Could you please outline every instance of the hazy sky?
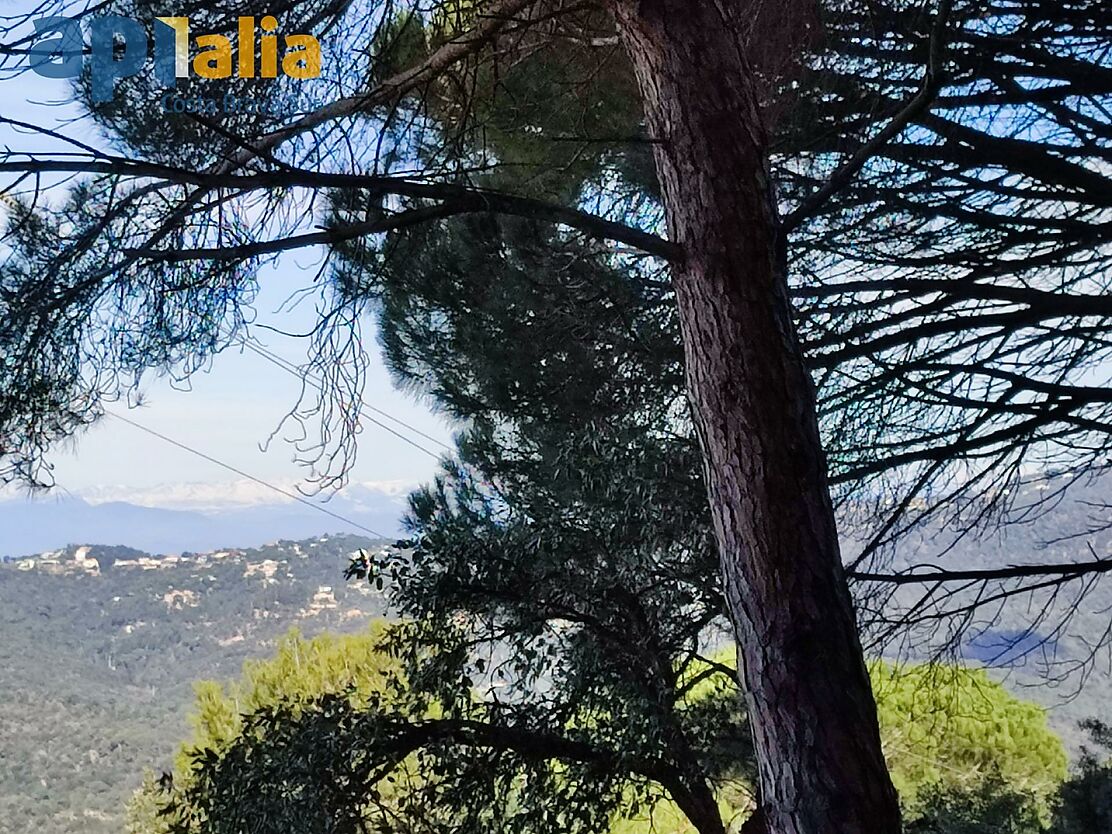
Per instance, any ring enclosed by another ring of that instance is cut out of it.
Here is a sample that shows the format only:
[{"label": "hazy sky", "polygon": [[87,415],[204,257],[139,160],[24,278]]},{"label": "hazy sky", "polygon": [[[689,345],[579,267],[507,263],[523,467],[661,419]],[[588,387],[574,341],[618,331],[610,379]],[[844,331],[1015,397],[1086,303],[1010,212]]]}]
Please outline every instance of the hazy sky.
[{"label": "hazy sky", "polygon": [[[210,372],[194,375],[191,392],[174,390],[167,382],[152,379],[145,384],[145,406],[128,412],[123,403],[113,406],[134,420],[256,476],[287,482],[304,474],[292,462],[292,448],[277,441],[265,454],[258,448],[297,399],[298,380],[252,353],[230,350],[217,357]],[[60,487],[78,493],[97,485],[116,484],[140,488],[179,481],[224,482],[237,476],[110,417],[50,456]],[[69,135],[96,145],[96,138],[85,123],[65,124],[76,112],[72,104],[56,104],[69,98],[68,83],[25,73],[14,79],[0,77],[0,113],[11,118],[56,128]],[[419,482],[428,478],[436,471],[436,460],[370,423],[362,436],[354,480]],[[311,302],[295,313],[275,313],[292,291],[309,283],[321,253],[307,249],[287,256],[261,276],[262,291],[256,306],[259,321],[293,331],[312,319]],[[369,373],[365,400],[427,433],[447,441],[450,433],[445,422],[411,397],[395,391],[381,361]],[[304,343],[255,328],[251,331],[276,353],[297,364],[304,358]],[[44,141],[0,126],[0,146],[29,151],[46,149]]]}]

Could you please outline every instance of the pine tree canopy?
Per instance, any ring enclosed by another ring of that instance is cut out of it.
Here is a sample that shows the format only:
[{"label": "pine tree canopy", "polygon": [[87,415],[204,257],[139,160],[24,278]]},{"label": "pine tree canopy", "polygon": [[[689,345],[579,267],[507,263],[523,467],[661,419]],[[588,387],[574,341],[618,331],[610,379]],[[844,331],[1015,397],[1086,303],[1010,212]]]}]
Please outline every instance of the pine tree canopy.
[{"label": "pine tree canopy", "polygon": [[[711,43],[710,6],[663,0],[282,0],[271,5],[285,32],[315,32],[326,46],[320,78],[180,78],[172,93],[191,100],[252,100],[251,112],[166,114],[155,74],[118,78],[111,101],[97,102],[88,72],[73,85],[98,146],[0,117],[57,144],[54,152],[0,149],[9,205],[0,281],[0,480],[49,485],[46,451],[93,421],[152,372],[188,376],[252,336],[252,306],[264,268],[305,249],[321,256],[304,283],[320,309],[308,341],[305,396],[291,411],[309,481],[325,490],[342,484],[355,458],[371,316],[395,378],[458,421],[457,448],[436,481],[412,496],[407,546],[355,562],[353,575],[385,582],[405,623],[392,638],[414,704],[398,721],[371,721],[344,695],[323,696],[312,710],[262,709],[205,772],[211,799],[276,808],[272,831],[358,832],[361,819],[332,793],[367,788],[382,770],[418,756],[436,799],[420,806],[439,831],[585,832],[600,830],[619,808],[666,793],[701,834],[723,834],[715,788],[726,777],[761,784],[772,833],[803,832],[833,804],[858,822],[883,808],[878,834],[898,828],[858,634],[877,652],[899,637],[959,644],[979,605],[1040,597],[1110,570],[1107,557],[1068,565],[921,569],[894,561],[894,548],[911,531],[946,526],[957,535],[992,522],[1030,518],[1074,483],[1106,471],[1112,458],[1110,356],[1112,21],[1102,0],[859,0],[779,4],[717,3],[731,48],[680,50],[669,38],[694,26]],[[746,657],[747,699],[685,700],[696,676],[736,677],[711,655],[730,639],[729,618]],[[145,0],[47,1],[36,11],[151,19],[163,6]],[[178,10],[197,32],[235,32],[242,8],[185,1]],[[27,19],[0,20],[0,72],[26,72]],[[240,804],[205,821],[230,832],[255,806]],[[808,826],[788,820],[824,785]],[[305,768],[292,788],[281,770],[292,752]],[[806,693],[782,708],[769,706],[776,692]],[[717,88],[714,60],[738,69]],[[847,546],[843,571],[833,514]],[[743,282],[737,264],[759,263]]]}]

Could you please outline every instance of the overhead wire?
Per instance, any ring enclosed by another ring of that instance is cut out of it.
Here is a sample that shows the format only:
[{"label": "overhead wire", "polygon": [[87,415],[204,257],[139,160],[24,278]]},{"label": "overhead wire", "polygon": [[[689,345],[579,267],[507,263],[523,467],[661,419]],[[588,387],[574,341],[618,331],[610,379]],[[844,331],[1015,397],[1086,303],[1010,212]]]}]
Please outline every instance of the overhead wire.
[{"label": "overhead wire", "polygon": [[[355,528],[371,534],[376,537],[386,539],[390,537],[310,500],[304,496],[276,485],[187,444],[113,411],[106,411],[107,415],[136,429],[233,473]],[[409,423],[360,398],[359,403],[362,416],[370,422],[424,453],[438,460],[440,455],[388,425],[364,413],[370,411],[388,419],[426,440],[450,451],[452,447],[443,441],[422,431]],[[320,390],[324,390],[324,381],[319,377],[301,369],[283,357],[245,337],[238,337],[237,342],[271,364]]]},{"label": "overhead wire", "polygon": [[[443,441],[424,432],[403,420],[392,415],[380,408],[372,405],[361,397],[359,401],[361,416],[370,422],[424,453],[439,461],[441,455],[364,412],[371,411],[393,421],[407,430],[449,451],[453,448]],[[321,378],[298,367],[291,362],[245,337],[238,337],[238,343],[277,367],[307,383],[319,391],[323,391],[325,383]]]},{"label": "overhead wire", "polygon": [[381,539],[393,538],[316,503],[297,493],[271,483],[178,440],[113,411],[105,411],[108,416],[187,452],[315,510],[343,523]]}]

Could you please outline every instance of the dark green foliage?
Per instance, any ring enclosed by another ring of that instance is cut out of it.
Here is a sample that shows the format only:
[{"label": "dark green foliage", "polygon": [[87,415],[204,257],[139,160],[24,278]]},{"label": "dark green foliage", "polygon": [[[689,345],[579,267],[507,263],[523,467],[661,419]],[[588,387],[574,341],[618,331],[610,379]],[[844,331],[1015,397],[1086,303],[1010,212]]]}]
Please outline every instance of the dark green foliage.
[{"label": "dark green foliage", "polygon": [[1042,834],[1045,830],[1040,823],[1038,815],[1030,797],[1014,792],[1010,785],[1001,780],[994,780],[970,790],[933,790],[926,795],[922,816],[908,823],[905,834]]},{"label": "dark green foliage", "polygon": [[[310,710],[296,717],[286,707],[258,713],[245,723],[244,738],[220,757],[196,759],[197,784],[170,815],[178,822],[175,831],[236,832],[249,820],[258,832],[355,832],[368,817],[375,831],[601,831],[606,827],[609,811],[620,798],[621,779],[609,768],[572,766],[557,769],[544,759],[544,740],[537,738],[533,752],[507,752],[494,742],[474,760],[457,755],[457,745],[471,738],[470,728],[463,722],[392,720],[375,712],[376,705],[356,709],[345,697],[324,697]],[[228,789],[247,777],[255,788],[249,793]],[[483,781],[473,781],[474,772],[481,761]],[[488,727],[480,738],[498,735]],[[410,774],[402,764],[410,758]]]},{"label": "dark green foliage", "polygon": [[1085,750],[1076,774],[1062,786],[1059,792],[1059,804],[1050,834],[1083,834],[1112,831],[1112,760],[1108,759],[1112,751],[1112,730],[1106,725],[1095,722],[1087,722],[1085,726],[1098,750]]},{"label": "dark green foliage", "polygon": [[[702,493],[698,451],[689,432],[670,294],[650,275],[635,277],[606,268],[589,249],[547,233],[535,224],[482,218],[445,223],[434,232],[401,238],[380,283],[382,335],[388,358],[401,380],[432,392],[445,410],[469,421],[459,440],[459,457],[436,483],[412,498],[415,557],[387,565],[398,607],[417,618],[416,636],[432,642],[458,612],[477,619],[476,641],[496,637],[510,654],[495,670],[513,684],[515,697],[534,704],[557,721],[588,715],[594,743],[632,755],[678,755],[684,767],[695,767],[712,780],[728,775],[730,755],[720,745],[729,738],[746,747],[746,732],[716,705],[714,716],[678,709],[676,683],[699,658],[722,614],[715,555]],[[551,269],[554,251],[564,267]]]}]

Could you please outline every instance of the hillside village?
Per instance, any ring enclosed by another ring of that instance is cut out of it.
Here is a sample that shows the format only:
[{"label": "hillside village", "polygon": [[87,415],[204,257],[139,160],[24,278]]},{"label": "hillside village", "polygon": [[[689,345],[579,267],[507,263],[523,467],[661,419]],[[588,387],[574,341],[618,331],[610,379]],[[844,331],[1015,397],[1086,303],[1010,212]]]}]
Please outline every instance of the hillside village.
[{"label": "hillside village", "polygon": [[381,542],[354,536],[326,536],[299,542],[279,541],[254,549],[224,549],[207,553],[150,554],[124,547],[79,545],[0,562],[0,625],[6,637],[0,647],[0,734],[5,740],[0,759],[0,830],[35,830],[43,834],[119,834],[124,804],[146,769],[166,768],[176,743],[189,733],[188,712],[195,680],[236,678],[245,660],[265,656],[276,641],[294,627],[309,637],[323,631],[357,632],[386,611],[381,595],[365,583],[345,583],[342,572],[357,550],[383,546]]},{"label": "hillside village", "polygon": [[[330,538],[326,536],[306,542],[275,542],[258,549],[230,549],[198,554],[191,553],[154,556],[119,547],[75,546],[8,561],[3,565],[22,573],[36,573],[48,576],[102,576],[102,564],[116,577],[129,572],[162,571],[174,576],[178,571],[189,570],[192,580],[221,564],[242,566],[244,579],[255,577],[265,586],[298,578],[290,568],[290,559],[307,560],[317,555],[314,551],[330,543]],[[339,606],[332,585],[320,585],[298,615],[299,619],[316,616],[325,611],[335,610]],[[170,588],[161,598],[169,611],[200,606],[200,597],[195,590]],[[361,608],[348,608],[341,614],[344,619],[363,619],[366,615]],[[357,583],[352,589],[361,596],[374,596],[369,587]],[[255,561],[256,553],[278,551],[284,558],[265,558]],[[255,613],[256,618],[267,618],[274,613],[264,609]],[[340,541],[350,545],[349,537],[341,537]]]}]

